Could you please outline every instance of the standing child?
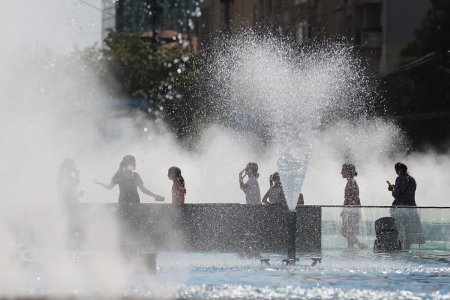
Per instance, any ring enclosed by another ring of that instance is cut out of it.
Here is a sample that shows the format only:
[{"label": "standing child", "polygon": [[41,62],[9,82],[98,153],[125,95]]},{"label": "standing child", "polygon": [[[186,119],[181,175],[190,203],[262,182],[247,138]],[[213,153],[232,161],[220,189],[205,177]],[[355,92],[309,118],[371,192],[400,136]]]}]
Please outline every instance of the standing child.
[{"label": "standing child", "polygon": [[172,203],[175,204],[184,204],[185,202],[185,197],[186,191],[184,178],[182,177],[180,168],[174,166],[174,167],[169,168],[168,173],[168,178],[173,181],[172,190]]},{"label": "standing child", "polygon": [[[246,196],[246,204],[261,204],[261,200],[259,184],[257,180],[259,176],[258,171],[258,167],[257,163],[249,162],[244,170],[239,173],[239,181],[240,187],[244,192]],[[243,179],[247,174],[248,180],[244,183]]]},{"label": "standing child", "polygon": [[263,205],[264,204],[280,204],[285,206],[286,205],[286,201],[281,182],[279,173],[277,172],[276,172],[270,176],[270,187],[269,189],[264,196],[262,200]]},{"label": "standing child", "polygon": [[354,165],[349,163],[347,163],[342,166],[341,174],[343,178],[347,179],[347,183],[345,188],[344,199],[344,205],[346,206],[341,213],[342,221],[342,225],[341,232],[343,236],[347,239],[347,243],[349,250],[357,246],[362,249],[367,249],[367,245],[364,244],[359,241],[356,236],[359,234],[359,226],[361,218],[360,206],[361,206],[359,195],[359,188],[355,178],[357,175],[356,169]]}]

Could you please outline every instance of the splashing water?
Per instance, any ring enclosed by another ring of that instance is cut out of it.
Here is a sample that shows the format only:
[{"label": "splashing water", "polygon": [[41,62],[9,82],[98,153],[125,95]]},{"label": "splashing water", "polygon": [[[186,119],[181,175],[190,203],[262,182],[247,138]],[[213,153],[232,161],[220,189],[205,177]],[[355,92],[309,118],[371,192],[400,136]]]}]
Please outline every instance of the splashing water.
[{"label": "splashing water", "polygon": [[235,126],[236,120],[243,119],[247,120],[245,131],[264,132],[265,139],[275,144],[277,151],[277,163],[289,208],[294,209],[301,191],[313,147],[312,143],[321,126],[328,125],[341,119],[357,119],[366,117],[372,102],[370,95],[369,81],[366,77],[360,60],[352,55],[354,49],[343,41],[300,48],[289,42],[272,36],[258,37],[253,32],[245,32],[225,42],[220,42],[215,46],[211,64],[207,67],[212,97],[217,104],[218,113],[228,125]]}]

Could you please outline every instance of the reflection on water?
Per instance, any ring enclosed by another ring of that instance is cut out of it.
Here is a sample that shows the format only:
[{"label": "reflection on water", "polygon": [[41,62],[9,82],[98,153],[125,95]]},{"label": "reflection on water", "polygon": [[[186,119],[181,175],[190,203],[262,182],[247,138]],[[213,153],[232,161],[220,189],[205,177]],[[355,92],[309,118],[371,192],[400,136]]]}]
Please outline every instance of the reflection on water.
[{"label": "reflection on water", "polygon": [[[54,297],[65,296],[107,298],[113,296],[137,298],[145,297],[164,298],[242,298],[255,298],[374,299],[450,299],[450,229],[450,210],[446,208],[418,208],[425,235],[425,244],[413,247],[412,251],[387,254],[375,254],[370,247],[375,239],[374,221],[389,214],[389,207],[362,207],[362,220],[358,238],[369,245],[369,250],[347,250],[345,239],[340,234],[339,213],[343,207],[322,207],[321,229],[322,247],[321,257],[321,262],[312,267],[312,257],[297,252],[300,261],[294,266],[285,266],[282,261],[288,255],[263,253],[260,257],[270,259],[270,265],[261,264],[260,258],[243,258],[235,254],[205,253],[159,253],[157,260],[157,272],[153,275],[140,260],[125,261],[120,269],[110,260],[103,260],[107,252],[97,250],[68,252],[59,248],[47,255],[33,256],[33,249],[24,248],[19,252],[22,256],[11,258],[16,268],[8,268],[8,277],[4,277],[3,282],[13,277],[18,280],[0,288],[0,296]],[[84,281],[77,279],[77,275],[89,274],[98,269],[105,271]],[[63,268],[64,272],[55,272],[57,262],[66,262]],[[112,274],[106,282],[91,280]],[[116,280],[124,271],[128,272],[124,280]],[[68,261],[60,257],[69,257]]]},{"label": "reflection on water", "polygon": [[[115,295],[137,298],[146,297],[167,298],[254,298],[324,298],[339,299],[343,298],[362,299],[407,299],[412,298],[449,299],[450,295],[450,252],[437,251],[419,252],[402,252],[395,254],[375,254],[369,250],[340,250],[322,252],[322,262],[312,267],[310,258],[303,256],[296,266],[287,266],[282,263],[283,255],[275,254],[264,254],[262,256],[270,259],[270,265],[262,265],[258,259],[241,258],[233,254],[185,254],[163,253],[158,256],[158,271],[154,276],[142,271],[137,271],[127,287],[117,291],[103,290],[93,286],[91,290],[69,290],[64,293],[74,296],[88,296],[107,297]],[[23,271],[28,274],[20,294],[31,296],[43,295],[50,296],[54,295],[51,286],[46,286],[45,274],[40,274],[38,265],[28,264]],[[79,267],[84,267],[80,262]]]},{"label": "reflection on water", "polygon": [[[198,268],[190,271],[190,280],[178,288],[177,295],[183,297],[208,298],[212,297],[239,298],[312,298],[322,299],[326,298],[337,299],[347,298],[360,299],[375,299],[425,298],[444,299],[450,296],[450,290],[447,283],[450,278],[450,253],[431,252],[427,253],[402,253],[394,255],[377,255],[369,251],[335,251],[323,253],[322,263],[311,267],[307,258],[300,259],[300,265],[289,267],[284,266],[281,262],[282,256],[271,256],[272,266],[261,266],[258,262],[244,261],[241,268],[225,262],[226,267]],[[162,268],[161,272],[169,272],[169,269]],[[227,260],[226,255],[221,258]]]},{"label": "reflection on water", "polygon": [[[450,209],[446,208],[437,208],[420,207],[416,208],[403,208],[416,211],[420,217],[421,225],[425,239],[425,244],[413,244],[410,249],[417,250],[424,250],[428,251],[435,250],[450,251]],[[347,248],[346,240],[340,235],[341,226],[341,221],[339,215],[343,207],[322,207],[321,244],[323,249],[334,250]],[[387,217],[391,216],[391,207],[361,207],[361,219],[358,238],[369,246],[369,250],[373,245],[376,237],[374,225],[376,220],[383,217]]]}]

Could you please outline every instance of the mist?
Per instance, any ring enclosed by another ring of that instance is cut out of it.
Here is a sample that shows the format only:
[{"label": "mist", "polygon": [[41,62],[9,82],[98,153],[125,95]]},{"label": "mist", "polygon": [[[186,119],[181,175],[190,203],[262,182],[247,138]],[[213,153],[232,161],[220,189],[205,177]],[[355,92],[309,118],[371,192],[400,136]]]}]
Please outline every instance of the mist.
[{"label": "mist", "polygon": [[[51,201],[55,199],[55,184],[57,168],[64,158],[71,157],[75,160],[81,172],[81,188],[87,192],[82,201],[91,202],[117,202],[117,191],[106,192],[91,184],[93,179],[109,180],[117,169],[121,158],[128,153],[137,157],[137,169],[147,186],[153,191],[165,195],[168,200],[171,183],[167,177],[167,169],[174,165],[179,166],[187,182],[188,193],[187,203],[244,202],[244,195],[238,188],[238,173],[248,161],[257,161],[260,166],[260,183],[262,191],[268,188],[268,176],[276,171],[275,149],[254,144],[248,132],[243,133],[217,125],[205,130],[198,146],[192,152],[182,148],[172,134],[149,121],[143,133],[133,125],[135,117],[116,119],[109,114],[113,108],[108,102],[108,87],[103,86],[86,65],[78,68],[73,67],[80,61],[61,61],[58,55],[48,53],[44,55],[35,53],[35,48],[24,43],[28,39],[19,33],[32,27],[37,20],[29,15],[53,16],[63,14],[60,18],[70,18],[70,12],[61,10],[66,6],[50,2],[35,1],[34,6],[16,2],[8,4],[17,14],[2,14],[4,22],[15,20],[9,28],[15,31],[2,29],[8,41],[0,60],[2,67],[0,78],[2,85],[1,95],[2,155],[5,159],[3,166],[4,188],[10,201]],[[394,180],[393,164],[399,160],[406,162],[418,183],[417,197],[419,205],[434,206],[444,206],[444,195],[450,179],[444,170],[450,165],[446,155],[438,155],[431,149],[425,153],[407,154],[407,144],[401,131],[394,123],[379,119],[364,119],[351,125],[344,121],[324,129],[313,141],[313,151],[303,190],[308,204],[341,204],[343,187],[345,183],[340,177],[340,166],[347,160],[350,152],[359,172],[358,181],[362,187],[362,199],[369,199],[373,205],[389,205],[392,199],[386,192],[385,180]],[[336,194],[331,190],[322,197],[319,191],[324,180],[336,188]],[[61,37],[48,36],[49,43],[58,41]],[[72,34],[75,29],[65,25],[65,33]],[[120,132],[105,137],[105,130]],[[149,202],[153,200],[142,196],[142,202]],[[26,8],[19,15],[18,8]],[[43,31],[48,26],[44,21]]]},{"label": "mist", "polygon": [[[71,46],[78,21],[66,9],[67,3],[44,1],[24,2],[10,1],[2,4],[0,32],[5,41],[0,58],[0,132],[2,165],[0,172],[2,187],[0,226],[3,256],[0,262],[0,289],[6,293],[27,293],[27,274],[23,274],[9,258],[14,257],[23,242],[32,240],[38,250],[35,257],[42,262],[42,269],[47,276],[47,282],[40,291],[44,293],[50,290],[63,293],[78,287],[95,287],[101,290],[116,291],[127,285],[130,277],[137,272],[138,266],[124,262],[119,250],[117,223],[109,214],[99,215],[97,223],[87,224],[93,235],[86,238],[85,250],[108,249],[108,254],[97,257],[83,270],[77,269],[66,254],[61,254],[66,244],[64,227],[66,216],[56,196],[56,178],[59,165],[66,158],[73,158],[81,174],[80,190],[86,191],[80,201],[87,203],[117,203],[118,189],[107,191],[92,183],[94,179],[109,182],[124,155],[131,154],[137,158],[137,171],[141,176],[146,187],[155,193],[165,196],[165,202],[171,202],[171,182],[167,177],[168,167],[179,166],[187,186],[186,203],[245,203],[245,194],[239,189],[238,174],[250,160],[259,164],[261,195],[269,189],[269,175],[277,171],[276,148],[253,142],[258,138],[250,132],[242,132],[217,124],[205,129],[194,151],[183,148],[172,133],[159,124],[147,120],[144,127],[135,127],[135,115],[118,119],[113,117],[113,108],[108,102],[108,89],[93,74],[87,65],[81,65],[77,58],[67,56],[63,59],[51,49],[57,45],[65,54]],[[431,149],[424,153],[408,153],[404,135],[395,123],[379,118],[364,118],[356,122],[340,121],[323,129],[312,140],[312,151],[302,190],[306,205],[343,205],[345,181],[340,175],[341,165],[349,159],[355,163],[362,205],[388,206],[394,201],[387,189],[386,180],[395,181],[394,163],[403,161],[417,181],[416,201],[419,206],[447,206],[450,192],[450,155],[437,154]],[[14,227],[34,228],[33,238],[27,237],[19,241],[9,228]],[[39,40],[39,46],[28,38],[31,29],[37,27],[46,38]],[[141,194],[141,203],[154,203],[153,199]],[[52,210],[35,209],[43,202]],[[185,280],[184,275],[180,275],[179,281]]]}]

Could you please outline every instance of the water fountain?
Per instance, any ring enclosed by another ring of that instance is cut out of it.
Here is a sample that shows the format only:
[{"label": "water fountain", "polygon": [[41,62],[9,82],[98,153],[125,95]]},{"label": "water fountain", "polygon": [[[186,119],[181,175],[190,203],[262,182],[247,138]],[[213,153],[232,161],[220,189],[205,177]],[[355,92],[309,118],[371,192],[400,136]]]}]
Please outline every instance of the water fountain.
[{"label": "water fountain", "polygon": [[207,68],[209,77],[213,79],[210,84],[213,89],[218,89],[216,102],[220,103],[220,114],[225,116],[229,120],[237,120],[244,113],[251,124],[256,124],[249,130],[255,130],[259,127],[265,127],[265,138],[274,144],[277,150],[276,161],[284,186],[286,196],[290,209],[294,209],[303,184],[311,156],[314,140],[327,121],[331,120],[334,125],[339,118],[345,117],[354,121],[368,116],[373,101],[368,79],[365,75],[365,71],[351,46],[343,42],[331,42],[313,46],[300,48],[285,41],[270,36],[260,37],[251,32],[245,32],[215,47],[212,62]]},{"label": "water fountain", "polygon": [[[370,84],[351,48],[342,42],[294,50],[290,43],[266,36],[259,38],[250,33],[235,38],[224,48],[218,48],[208,74],[214,79],[210,85],[220,97],[211,97],[223,108],[220,112],[231,124],[245,112],[249,131],[259,129],[269,143],[268,150],[237,144],[234,131],[215,128],[204,136],[205,152],[191,154],[178,147],[171,137],[153,134],[144,141],[136,136],[126,123],[122,129],[126,139],[111,142],[100,138],[95,126],[100,109],[84,110],[91,100],[103,92],[90,75],[85,65],[64,60],[68,67],[58,71],[61,62],[30,50],[21,43],[8,44],[5,56],[0,57],[3,68],[0,74],[2,100],[1,121],[3,146],[0,151],[5,160],[2,172],[4,196],[1,201],[0,231],[2,235],[0,266],[0,296],[5,298],[22,297],[114,297],[118,296],[167,298],[180,297],[209,298],[213,297],[234,298],[301,298],[395,298],[404,297],[443,298],[448,297],[448,236],[448,210],[422,209],[421,215],[428,225],[427,245],[434,256],[422,256],[416,252],[394,256],[378,256],[368,252],[346,252],[335,221],[341,207],[324,207],[321,214],[323,261],[313,268],[303,265],[287,267],[281,263],[286,253],[266,253],[271,266],[261,265],[259,260],[242,258],[230,253],[161,253],[158,258],[156,275],[149,273],[142,264],[125,260],[120,251],[119,232],[114,217],[114,204],[105,211],[93,208],[116,201],[116,195],[98,192],[89,183],[91,178],[110,178],[125,150],[138,156],[138,171],[158,190],[169,191],[165,171],[175,162],[184,166],[188,187],[188,202],[233,202],[238,212],[243,199],[236,185],[239,166],[251,158],[261,159],[262,176],[279,169],[282,173],[290,208],[294,207],[300,190],[305,193],[307,204],[341,204],[342,187],[334,179],[344,156],[349,152],[356,162],[360,162],[369,183],[384,177],[390,164],[377,159],[367,164],[368,148],[374,148],[383,159],[398,133],[396,127],[381,120],[365,120],[367,107],[361,99],[369,95]],[[82,202],[103,202],[87,205],[83,226],[85,234],[83,251],[67,251],[67,214],[53,198],[57,166],[68,154],[78,159],[86,195]],[[446,185],[448,162],[442,157],[432,166],[443,176],[421,181],[425,187],[443,181],[422,199],[437,200]],[[219,228],[228,216],[218,211],[212,215],[199,214],[192,224],[207,220]],[[361,184],[367,193],[366,203],[389,205],[391,200],[382,200],[382,193]],[[368,223],[388,213],[388,208],[368,208],[363,213]],[[162,232],[172,233],[173,217],[152,224]],[[416,156],[417,168],[433,163],[428,157]],[[221,237],[207,230],[210,244],[221,242]],[[232,219],[236,224],[252,215],[241,209],[240,219]],[[9,20],[24,13],[20,6],[16,12]],[[147,205],[148,208],[165,210],[165,206]],[[373,234],[366,231],[364,238],[370,242]],[[351,121],[327,122],[341,119],[350,116]],[[272,224],[266,224],[265,231],[269,236]],[[201,227],[211,229],[207,221]],[[428,284],[432,275],[433,285]]]}]

